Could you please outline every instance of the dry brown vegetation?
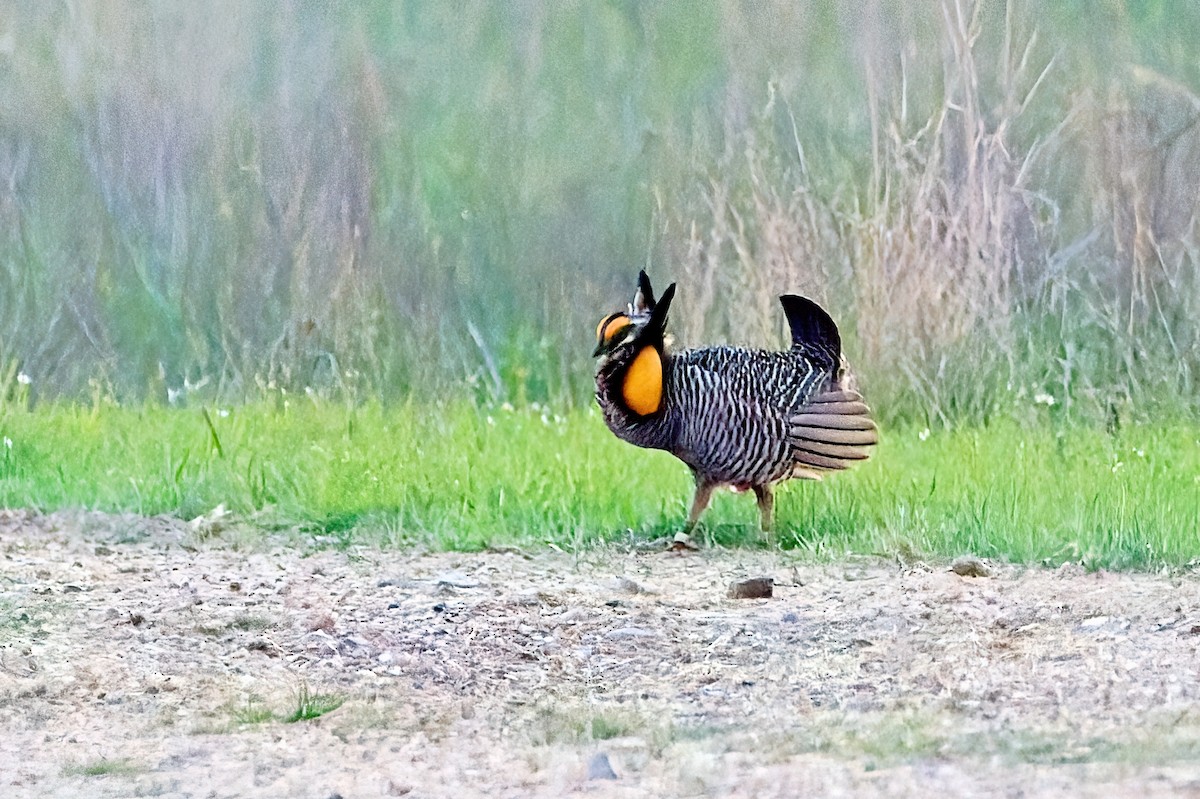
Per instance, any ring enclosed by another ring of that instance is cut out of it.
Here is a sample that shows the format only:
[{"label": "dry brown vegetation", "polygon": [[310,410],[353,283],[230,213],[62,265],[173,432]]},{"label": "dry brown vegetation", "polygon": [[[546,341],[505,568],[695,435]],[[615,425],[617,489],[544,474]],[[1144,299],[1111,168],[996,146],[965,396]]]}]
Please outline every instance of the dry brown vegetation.
[{"label": "dry brown vegetation", "polygon": [[0,129],[0,364],[32,376],[36,395],[112,393],[119,397],[252,396],[267,384],[387,397],[454,387],[482,398],[579,400],[589,392],[582,354],[595,317],[623,299],[637,266],[685,284],[675,322],[681,341],[777,342],[781,323],[773,295],[802,290],[832,305],[884,416],[949,422],[1007,412],[1006,391],[1047,392],[1088,416],[1150,412],[1194,399],[1197,347],[1196,185],[1200,184],[1199,99],[1190,43],[1200,21],[1190,5],[1114,3],[1101,10],[962,0],[918,8],[902,3],[711,3],[701,9],[545,4],[470,7],[464,13],[368,4],[338,15],[311,6],[129,9],[87,1],[16,9],[0,32],[6,125]]},{"label": "dry brown vegetation", "polygon": [[[729,145],[725,161],[694,189],[703,201],[665,210],[664,237],[682,268],[695,314],[677,325],[691,342],[719,333],[764,344],[780,338],[774,294],[792,288],[817,296],[853,321],[854,349],[881,407],[920,408],[931,422],[984,417],[1004,408],[1005,391],[1046,390],[1069,405],[1082,401],[1088,413],[1157,406],[1164,398],[1194,391],[1191,365],[1200,353],[1196,319],[1196,186],[1200,183],[1200,98],[1179,83],[1138,65],[1119,68],[1106,87],[1086,87],[1062,97],[1063,59],[1039,57],[1037,22],[1022,18],[1011,4],[999,21],[985,3],[945,2],[940,32],[942,97],[927,116],[913,110],[930,105],[910,97],[913,67],[902,50],[896,64],[879,63],[892,54],[867,56],[871,149],[869,169],[857,188],[822,191],[821,174],[811,169],[795,111],[773,91],[764,109]],[[1049,129],[1028,119],[1046,93],[1054,93],[1058,115]],[[998,58],[983,42],[1003,39]]]}]

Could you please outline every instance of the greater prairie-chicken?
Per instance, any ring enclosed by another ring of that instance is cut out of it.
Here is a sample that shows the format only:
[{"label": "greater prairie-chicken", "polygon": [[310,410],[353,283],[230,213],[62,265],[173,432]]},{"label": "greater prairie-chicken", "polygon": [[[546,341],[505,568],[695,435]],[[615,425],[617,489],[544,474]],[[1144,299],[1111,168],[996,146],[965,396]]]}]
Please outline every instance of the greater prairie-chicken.
[{"label": "greater prairie-chicken", "polygon": [[764,532],[772,527],[774,483],[791,478],[821,479],[824,472],[840,470],[868,456],[868,448],[877,442],[877,429],[860,394],[847,384],[838,329],[828,314],[815,302],[796,295],[779,297],[791,329],[792,347],[785,352],[718,346],[669,352],[664,341],[667,313],[676,289],[672,283],[657,301],[644,270],[629,310],[606,316],[597,327],[596,397],[608,426],[618,437],[637,446],[668,451],[690,466],[697,484],[687,526],[694,527],[718,486],[755,491]]}]

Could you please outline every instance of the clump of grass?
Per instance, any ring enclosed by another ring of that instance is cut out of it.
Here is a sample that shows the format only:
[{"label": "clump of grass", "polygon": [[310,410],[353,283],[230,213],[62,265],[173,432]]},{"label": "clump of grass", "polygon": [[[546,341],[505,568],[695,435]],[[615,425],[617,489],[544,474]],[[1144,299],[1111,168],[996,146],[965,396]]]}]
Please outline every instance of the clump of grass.
[{"label": "clump of grass", "polygon": [[230,624],[231,628],[243,631],[254,631],[267,629],[273,626],[272,620],[264,616],[252,614],[240,614]]},{"label": "clump of grass", "polygon": [[296,693],[294,707],[290,713],[281,719],[286,723],[293,723],[301,721],[316,719],[341,707],[346,702],[344,698],[332,694],[312,693],[306,684],[302,683]]},{"label": "clump of grass", "polygon": [[538,744],[563,743],[577,743],[608,740],[629,735],[647,736],[656,739],[665,736],[668,728],[627,713],[595,712],[592,708],[555,705],[545,705],[540,707],[533,720],[530,735]]},{"label": "clump of grass", "polygon": [[254,725],[266,723],[275,720],[276,715],[270,708],[253,698],[248,698],[244,706],[234,709],[231,715],[235,723],[242,725]]},{"label": "clump of grass", "polygon": [[215,637],[225,634],[232,630],[244,631],[256,631],[268,629],[274,624],[269,618],[254,614],[240,614],[230,621],[222,624],[203,624],[197,625],[196,630],[205,635]]},{"label": "clump of grass", "polygon": [[997,730],[973,726],[971,721],[957,716],[923,711],[897,711],[866,715],[847,723],[820,725],[799,736],[788,732],[771,747],[777,753],[822,752],[861,757],[867,770],[935,759],[983,759],[1012,764],[1030,763],[1051,765],[1096,762],[1139,764],[1160,764],[1193,760],[1197,753],[1195,727],[1179,723],[1179,718],[1153,718],[1139,731],[1116,729],[1075,733],[1035,725]]},{"label": "clump of grass", "polygon": [[16,603],[7,599],[0,599],[0,635],[9,632],[16,632],[31,623],[31,618],[27,611],[20,609]]},{"label": "clump of grass", "polygon": [[593,740],[606,740],[630,734],[635,730],[626,720],[602,714],[596,714],[589,719],[586,725],[588,736]]},{"label": "clump of grass", "polygon": [[69,764],[63,767],[63,776],[82,776],[91,777],[115,775],[126,776],[138,773],[140,769],[127,759],[114,759],[103,758],[84,764]]},{"label": "clump of grass", "polygon": [[44,627],[50,621],[59,619],[72,611],[65,603],[41,596],[38,603],[31,604],[11,599],[0,599],[0,645],[13,638],[38,638],[44,635]]}]

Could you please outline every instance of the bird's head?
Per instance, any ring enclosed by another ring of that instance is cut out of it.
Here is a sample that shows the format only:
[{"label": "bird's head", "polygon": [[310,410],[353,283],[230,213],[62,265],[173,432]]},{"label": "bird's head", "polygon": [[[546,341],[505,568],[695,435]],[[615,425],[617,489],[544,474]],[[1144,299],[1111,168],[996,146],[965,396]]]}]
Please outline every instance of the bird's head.
[{"label": "bird's head", "polygon": [[667,315],[675,290],[675,284],[671,284],[657,301],[646,272],[640,271],[637,288],[633,300],[624,312],[615,312],[601,319],[596,330],[597,343],[592,356],[609,356],[623,348],[639,349],[652,344],[659,350],[663,348]]}]

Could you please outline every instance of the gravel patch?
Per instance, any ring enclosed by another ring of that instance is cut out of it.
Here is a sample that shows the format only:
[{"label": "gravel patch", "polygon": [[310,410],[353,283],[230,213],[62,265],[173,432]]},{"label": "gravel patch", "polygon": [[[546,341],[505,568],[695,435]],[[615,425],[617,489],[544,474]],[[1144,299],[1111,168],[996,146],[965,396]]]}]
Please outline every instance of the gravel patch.
[{"label": "gravel patch", "polygon": [[[1200,583],[1195,574],[1158,575],[1031,569],[961,560],[960,567],[863,559],[813,566],[770,552],[592,550],[576,556],[551,551],[419,554],[368,549],[305,552],[264,544],[239,546],[235,536],[204,536],[176,519],[0,510],[0,796],[331,797],[726,796],[883,795],[1164,796],[1200,792]],[[745,598],[730,586],[754,579],[771,588],[769,597]],[[286,719],[306,707],[316,715],[290,723]]]}]

